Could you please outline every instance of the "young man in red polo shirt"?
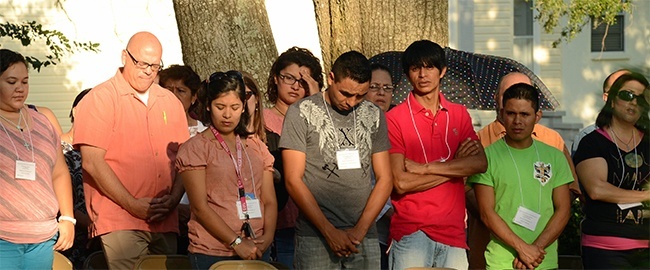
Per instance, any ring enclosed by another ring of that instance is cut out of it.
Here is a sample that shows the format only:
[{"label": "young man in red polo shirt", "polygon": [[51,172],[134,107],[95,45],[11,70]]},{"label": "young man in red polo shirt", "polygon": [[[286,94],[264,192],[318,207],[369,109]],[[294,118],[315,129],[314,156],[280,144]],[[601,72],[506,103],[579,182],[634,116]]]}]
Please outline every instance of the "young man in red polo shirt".
[{"label": "young man in red polo shirt", "polygon": [[408,77],[413,89],[405,101],[391,110],[386,115],[391,146],[390,157],[395,183],[394,193],[391,197],[395,212],[391,220],[390,237],[393,241],[390,249],[389,262],[390,269],[404,269],[410,267],[447,267],[466,270],[468,266],[466,251],[464,177],[483,172],[487,169],[487,162],[484,151],[473,129],[470,115],[464,106],[447,101],[439,91],[440,81],[447,69],[444,50],[436,43],[426,40],[413,42],[404,52],[402,60],[404,72]]}]

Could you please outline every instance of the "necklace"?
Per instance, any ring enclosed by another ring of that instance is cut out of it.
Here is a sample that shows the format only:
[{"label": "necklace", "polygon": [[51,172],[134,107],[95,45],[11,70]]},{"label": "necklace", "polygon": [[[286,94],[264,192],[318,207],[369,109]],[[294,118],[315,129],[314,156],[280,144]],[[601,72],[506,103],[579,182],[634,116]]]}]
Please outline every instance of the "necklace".
[{"label": "necklace", "polygon": [[610,129],[612,132],[612,133],[616,138],[619,141],[627,147],[627,149],[626,150],[630,148],[629,144],[631,143],[634,137],[634,133],[632,134],[633,136],[629,139],[627,143],[618,136],[614,130],[613,126],[612,128],[611,126]]},{"label": "necklace", "polygon": [[22,120],[22,107],[19,111],[19,116],[18,123],[14,123],[14,122],[6,118],[1,114],[0,113],[0,118],[1,118],[11,124],[15,126],[19,131],[23,132],[23,128],[20,125],[20,124]]},{"label": "necklace", "polygon": [[277,107],[278,106],[273,106],[274,109],[280,114],[284,117],[286,116],[284,112],[283,114]]}]

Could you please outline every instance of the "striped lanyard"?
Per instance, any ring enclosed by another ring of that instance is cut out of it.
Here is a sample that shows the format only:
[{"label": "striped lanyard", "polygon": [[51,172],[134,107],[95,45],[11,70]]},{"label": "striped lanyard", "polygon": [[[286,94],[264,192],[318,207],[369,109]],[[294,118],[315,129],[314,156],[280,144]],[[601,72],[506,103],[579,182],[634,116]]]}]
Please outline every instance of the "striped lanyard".
[{"label": "striped lanyard", "polygon": [[239,198],[241,205],[242,211],[247,221],[249,218],[248,211],[242,173],[241,171],[242,165],[242,151],[241,140],[239,136],[235,136],[236,138],[236,142],[237,158],[236,160],[225,141],[213,125],[210,125],[210,129],[218,141],[226,152],[231,158],[235,167],[236,172],[237,176],[237,184],[238,188]]}]

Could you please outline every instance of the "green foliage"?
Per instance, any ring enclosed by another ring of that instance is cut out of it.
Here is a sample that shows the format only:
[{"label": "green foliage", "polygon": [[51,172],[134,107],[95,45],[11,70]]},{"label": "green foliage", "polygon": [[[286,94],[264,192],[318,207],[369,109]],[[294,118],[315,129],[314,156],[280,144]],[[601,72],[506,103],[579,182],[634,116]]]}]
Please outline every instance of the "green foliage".
[{"label": "green foliage", "polygon": [[44,59],[40,59],[34,56],[25,55],[27,62],[31,64],[34,69],[40,72],[40,68],[58,64],[63,56],[81,51],[86,51],[99,52],[99,43],[87,42],[83,43],[75,41],[70,41],[61,31],[43,29],[42,25],[32,21],[31,22],[15,23],[6,22],[0,25],[0,37],[7,37],[15,40],[19,40],[23,46],[28,46],[37,41],[44,41],[48,49]]},{"label": "green foliage", "polygon": [[584,216],[580,202],[577,198],[572,202],[571,209],[570,218],[567,224],[562,233],[558,239],[558,255],[580,255],[581,245],[581,235],[580,224]]},{"label": "green foliage", "polygon": [[551,33],[560,23],[560,19],[564,17],[568,17],[568,21],[562,27],[560,38],[553,42],[553,47],[557,47],[562,41],[568,42],[575,37],[575,35],[581,32],[583,28],[591,22],[592,18],[594,22],[593,27],[595,28],[604,23],[609,25],[616,23],[615,16],[622,12],[631,13],[633,7],[632,0],[572,0],[568,1],[562,0],[534,0],[534,4],[535,8],[538,12],[536,19],[540,22],[547,33]]}]

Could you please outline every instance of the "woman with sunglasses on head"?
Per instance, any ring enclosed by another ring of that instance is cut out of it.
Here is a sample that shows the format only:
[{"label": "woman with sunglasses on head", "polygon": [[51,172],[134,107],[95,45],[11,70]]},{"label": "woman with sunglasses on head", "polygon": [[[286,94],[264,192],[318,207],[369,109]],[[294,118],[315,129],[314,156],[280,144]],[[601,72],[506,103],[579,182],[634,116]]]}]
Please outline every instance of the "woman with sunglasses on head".
[{"label": "woman with sunglasses on head", "polygon": [[650,121],[648,116],[649,108],[647,97],[650,85],[643,75],[632,72],[621,76],[616,80],[610,89],[606,103],[598,115],[596,122],[597,129],[582,139],[574,156],[577,174],[586,198],[584,209],[585,217],[582,223],[582,261],[585,269],[599,268],[604,269],[650,268],[650,217],[649,213],[650,189]]},{"label": "woman with sunglasses on head", "polygon": [[277,209],[272,177],[273,159],[265,144],[246,129],[250,118],[245,108],[245,86],[241,75],[238,71],[216,72],[202,83],[198,98],[200,102],[201,119],[209,128],[190,139],[180,147],[176,162],[176,166],[183,180],[184,186],[189,198],[192,214],[188,224],[190,241],[189,256],[194,269],[207,269],[213,264],[219,261],[240,259],[251,260],[261,259],[272,242],[276,223]]},{"label": "woman with sunglasses on head", "polygon": [[293,266],[295,223],[299,212],[297,207],[289,197],[282,177],[283,167],[281,153],[278,145],[285,115],[290,105],[303,98],[319,92],[324,85],[321,65],[319,60],[307,49],[296,47],[292,47],[280,55],[272,65],[267,82],[267,93],[268,101],[274,105],[270,108],[264,110],[264,119],[267,136],[267,144],[276,161],[274,165],[275,169],[274,178],[278,204],[278,220],[276,236],[274,244],[274,256],[277,261],[291,268]]},{"label": "woman with sunglasses on head", "polygon": [[[47,118],[34,110],[28,109],[25,104],[29,91],[29,78],[26,59],[20,54],[6,49],[0,49],[0,269],[51,269],[53,261],[53,250],[63,251],[71,247],[74,239],[74,226],[76,222],[74,218],[71,180],[62,151],[60,138]],[[60,215],[57,220],[57,211]]]}]

